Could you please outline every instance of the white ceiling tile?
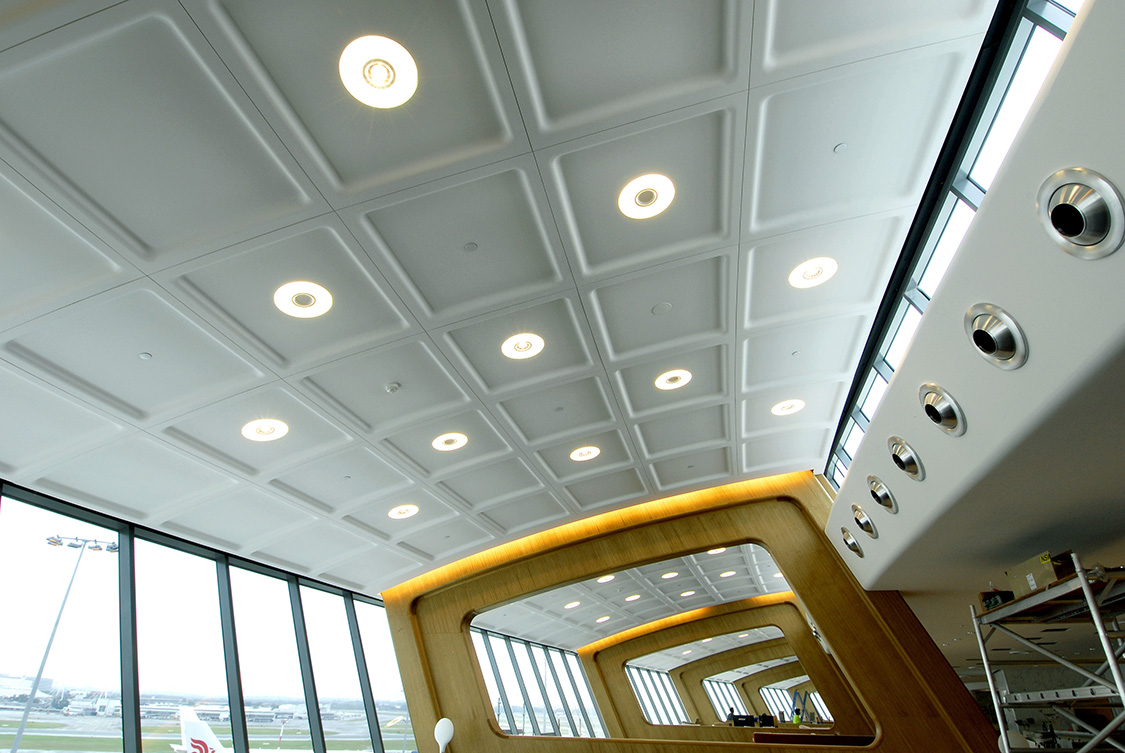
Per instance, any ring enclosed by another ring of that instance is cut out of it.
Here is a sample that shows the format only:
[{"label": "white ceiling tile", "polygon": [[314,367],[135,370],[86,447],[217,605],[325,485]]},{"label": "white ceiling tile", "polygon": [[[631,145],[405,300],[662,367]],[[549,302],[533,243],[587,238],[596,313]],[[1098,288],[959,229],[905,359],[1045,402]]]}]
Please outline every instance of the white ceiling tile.
[{"label": "white ceiling tile", "polygon": [[567,516],[569,512],[552,494],[544,492],[491,506],[480,516],[510,535],[529,533],[536,530],[542,530]]},{"label": "white ceiling tile", "polygon": [[[179,418],[162,428],[164,435],[174,442],[244,474],[257,474],[284,466],[289,466],[340,447],[352,441],[343,430],[320,414],[285,385],[274,384],[216,403]],[[243,436],[242,429],[248,422],[265,418],[281,420],[288,425],[288,433],[269,441],[254,441]]]},{"label": "white ceiling tile", "polygon": [[[248,0],[213,0],[206,13],[195,13],[196,19],[218,44],[226,63],[251,83],[252,96],[287,132],[285,136],[317,176],[335,206],[344,206],[432,176],[437,171],[462,170],[527,151],[526,134],[511,121],[519,115],[484,3],[423,0],[407,3],[348,0],[334,5],[330,13],[314,3],[262,4]],[[389,37],[405,47],[418,64],[418,90],[408,102],[394,109],[378,109],[362,104],[347,93],[339,77],[339,55],[353,39],[371,34]]]},{"label": "white ceiling tile", "polygon": [[450,366],[437,354],[428,340],[413,340],[382,347],[337,361],[308,373],[298,381],[298,386],[345,420],[369,434],[382,434],[395,428],[466,406],[470,400]]},{"label": "white ceiling tile", "polygon": [[[916,204],[920,197],[956,106],[954,98],[935,98],[932,92],[962,88],[975,59],[979,38],[961,39],[841,67],[751,91],[750,100],[751,122],[758,124],[748,132],[743,239]],[[847,147],[837,153],[839,143]]]},{"label": "white ceiling tile", "polygon": [[[451,352],[478,380],[489,394],[528,386],[548,377],[555,379],[577,374],[592,367],[591,351],[584,318],[577,303],[569,298],[560,298],[529,306],[511,309],[500,315],[488,317],[446,332],[444,338]],[[537,334],[545,340],[545,347],[539,355],[525,359],[511,359],[502,355],[500,349],[503,342],[511,336],[527,332]]]},{"label": "white ceiling tile", "polygon": [[439,485],[463,501],[472,509],[489,508],[517,496],[522,497],[543,488],[544,484],[528,466],[524,459],[514,458],[487,465],[455,475],[445,480]]},{"label": "white ceiling tile", "polygon": [[43,317],[13,331],[15,337],[3,346],[9,357],[71,391],[139,422],[167,413],[184,410],[234,390],[245,389],[266,378],[262,370],[216,336],[206,326],[150,283],[130,284]]},{"label": "white ceiling tile", "polygon": [[[740,295],[745,326],[751,328],[795,320],[799,317],[817,317],[854,307],[871,306],[877,304],[885,290],[890,273],[899,254],[913,215],[912,208],[832,224],[744,244],[742,250]],[[838,263],[839,269],[831,279],[815,287],[801,289],[792,287],[788,282],[789,275],[799,264],[820,257],[830,257]]]},{"label": "white ceiling tile", "polygon": [[562,3],[538,0],[508,0],[490,5],[513,80],[526,111],[525,117],[535,146],[558,142],[583,133],[746,88],[752,13],[747,4],[735,1],[684,3],[668,0],[637,5],[606,3],[595,0]]},{"label": "white ceiling tile", "polygon": [[870,326],[869,315],[861,315],[818,320],[752,332],[742,346],[744,389],[754,389],[771,385],[784,381],[813,381],[826,378],[847,376],[853,371]]},{"label": "white ceiling tile", "polygon": [[224,237],[251,232],[283,217],[308,213],[323,204],[272,135],[264,136],[259,115],[229,82],[229,75],[179,5],[138,2],[120,5],[69,25],[3,53],[18,60],[0,61],[0,121],[26,149],[26,157],[59,173],[85,207],[96,207],[121,233],[141,262],[162,265],[184,249],[202,247]]},{"label": "white ceiling tile", "polygon": [[144,520],[175,504],[189,504],[191,500],[206,497],[236,486],[236,481],[208,464],[177,452],[167,445],[145,434],[137,433],[51,467],[33,485],[39,490],[116,515],[124,515],[135,520]]},{"label": "white ceiling tile", "polygon": [[168,530],[224,549],[239,551],[249,542],[271,538],[280,531],[296,525],[308,525],[314,521],[314,516],[262,490],[248,484],[244,484],[179,512],[163,524]]},{"label": "white ceiling tile", "polygon": [[746,468],[760,468],[781,466],[788,464],[789,470],[803,470],[823,464],[827,451],[827,444],[831,441],[833,429],[821,427],[774,432],[758,435],[743,444],[743,463]]},{"label": "white ceiling tile", "polygon": [[0,162],[0,224],[5,228],[0,243],[0,260],[4,273],[0,288],[0,329],[137,277],[140,273],[125,262],[101,240],[70,218],[19,174]]},{"label": "white ceiling tile", "polygon": [[601,380],[591,377],[519,395],[499,403],[498,409],[514,423],[519,434],[529,443],[536,444],[603,429],[614,423],[614,416],[607,399],[606,389]]},{"label": "white ceiling tile", "polygon": [[[407,335],[414,323],[342,223],[333,214],[289,227],[183,265],[157,278],[224,325],[224,330],[280,370],[291,371]],[[274,293],[281,285],[296,281],[310,281],[327,289],[333,301],[330,309],[321,316],[308,318],[290,317],[274,304]]]},{"label": "white ceiling tile", "polygon": [[826,5],[816,0],[759,0],[755,4],[753,59],[751,66],[751,85],[755,86],[863,59],[925,45],[953,37],[982,33],[986,31],[997,0],[951,0],[938,4],[925,0],[866,0],[862,3]]},{"label": "white ceiling tile", "polygon": [[[786,385],[749,393],[742,402],[743,434],[787,429],[815,424],[833,424],[839,416],[850,384],[847,380],[799,385]],[[780,416],[772,414],[771,409],[780,403],[795,399],[803,400],[806,406],[798,413]]]},{"label": "white ceiling tile", "polygon": [[269,482],[272,487],[303,500],[322,510],[333,512],[359,504],[368,499],[383,497],[411,486],[411,480],[393,467],[369,447],[352,447],[314,460],[277,476]]},{"label": "white ceiling tile", "polygon": [[637,431],[647,456],[658,456],[679,451],[683,449],[718,443],[729,443],[731,438],[727,406],[724,404],[675,412],[657,419],[637,424]]},{"label": "white ceiling tile", "polygon": [[632,468],[589,479],[577,481],[566,486],[566,491],[583,512],[618,504],[646,493],[646,486],[639,473]]},{"label": "white ceiling tile", "polygon": [[641,357],[670,348],[703,342],[729,333],[730,287],[732,257],[725,254],[695,260],[689,263],[661,266],[659,270],[622,278],[593,289],[589,296],[608,347],[606,355],[612,359]]},{"label": "white ceiling tile", "polygon": [[[457,514],[452,507],[421,487],[415,487],[396,493],[392,497],[368,504],[344,517],[348,522],[387,540],[398,540],[424,528],[455,518]],[[414,516],[402,519],[391,519],[387,514],[392,510],[408,503],[416,506],[420,509]]]},{"label": "white ceiling tile", "polygon": [[[721,346],[680,352],[623,369],[615,374],[615,382],[623,397],[623,406],[631,417],[645,417],[671,410],[713,402],[729,395],[728,378],[729,363],[727,359],[728,348]],[[654,383],[656,378],[665,372],[674,369],[683,369],[691,372],[692,377],[688,384],[673,390],[658,390]]]},{"label": "white ceiling tile", "polygon": [[[632,454],[620,431],[614,431],[577,437],[572,441],[547,447],[536,453],[537,458],[547,467],[556,479],[565,483],[580,477],[602,473],[610,469],[629,464],[632,460]],[[600,451],[594,458],[582,461],[574,461],[570,456],[573,451],[588,446],[598,447]]]},{"label": "white ceiling tile", "polygon": [[419,560],[403,550],[397,549],[390,545],[380,544],[355,556],[338,563],[319,575],[322,579],[364,592],[375,593],[383,588],[397,583],[409,572],[420,565]]},{"label": "white ceiling tile", "polygon": [[664,490],[678,487],[699,485],[729,476],[733,469],[729,449],[725,447],[698,451],[655,462],[651,465],[659,489]]},{"label": "white ceiling tile", "polygon": [[287,569],[309,572],[319,572],[325,569],[326,563],[333,563],[370,546],[370,539],[344,529],[337,523],[326,521],[301,527],[256,550],[255,555]]},{"label": "white ceiling tile", "polygon": [[[736,240],[737,220],[732,220],[740,197],[740,187],[732,179],[731,164],[742,164],[742,142],[734,135],[744,133],[745,96],[736,95],[614,130],[570,142],[538,153],[565,246],[571,255],[574,272],[581,278],[609,275],[691,253],[728,245]],[[666,175],[676,187],[671,206],[653,218],[638,220],[624,216],[618,208],[619,193],[635,178],[652,173]]]},{"label": "white ceiling tile", "polygon": [[[473,410],[414,425],[389,436],[382,444],[408,459],[427,474],[444,474],[511,453],[508,441],[481,411]],[[436,450],[432,444],[438,437],[449,433],[460,433],[468,438],[467,444],[455,450]]]},{"label": "white ceiling tile", "polygon": [[463,516],[459,519],[435,524],[405,538],[400,542],[414,550],[420,551],[433,560],[449,561],[456,558],[458,553],[462,553],[471,548],[480,549],[493,540],[492,535],[477,525],[467,516]]},{"label": "white ceiling tile", "polygon": [[131,429],[127,425],[105,416],[79,400],[52,389],[14,369],[0,367],[0,412],[8,429],[0,432],[0,471],[7,479],[19,476],[35,467],[51,464],[63,457],[111,440]]},{"label": "white ceiling tile", "polygon": [[426,319],[446,322],[557,291],[563,287],[563,262],[560,244],[533,157],[523,157],[445,181],[354,208],[347,213],[358,236],[369,240],[381,264],[393,271],[395,281]]}]

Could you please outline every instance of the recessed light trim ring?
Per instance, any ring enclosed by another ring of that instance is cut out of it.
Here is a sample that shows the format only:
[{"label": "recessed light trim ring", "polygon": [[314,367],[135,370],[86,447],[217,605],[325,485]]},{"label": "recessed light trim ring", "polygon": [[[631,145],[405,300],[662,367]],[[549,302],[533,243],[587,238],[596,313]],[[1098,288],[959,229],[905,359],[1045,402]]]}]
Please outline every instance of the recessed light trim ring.
[{"label": "recessed light trim ring", "polygon": [[1058,171],[1049,177],[1041,186],[1037,196],[1037,211],[1040,221],[1050,238],[1063,250],[1079,259],[1090,260],[1102,258],[1116,251],[1125,239],[1125,206],[1118,191],[1104,176],[1088,168],[1075,167]]},{"label": "recessed light trim ring", "polygon": [[687,385],[692,380],[692,373],[685,369],[672,369],[661,374],[655,379],[654,384],[657,389],[666,391],[678,389]]},{"label": "recessed light trim ring", "polygon": [[903,439],[897,436],[893,436],[888,439],[888,448],[895,466],[912,478],[917,481],[922,481],[925,477],[925,471],[920,458],[914,449]]},{"label": "recessed light trim ring", "polygon": [[417,64],[409,52],[397,41],[379,35],[368,35],[353,40],[342,51],[339,62],[339,74],[346,89],[357,101],[374,108],[385,109],[397,107],[408,101],[416,92],[419,80]]},{"label": "recessed light trim ring", "polygon": [[864,554],[862,549],[858,542],[846,527],[840,527],[841,534],[845,547],[861,558],[863,558]]},{"label": "recessed light trim ring", "polygon": [[468,441],[468,437],[464,434],[457,432],[450,432],[438,436],[431,442],[431,446],[436,450],[443,452],[447,452],[457,450],[467,445]]},{"label": "recessed light trim ring", "polygon": [[286,283],[276,288],[273,299],[274,304],[282,313],[295,318],[313,318],[321,316],[329,311],[333,304],[333,298],[330,292],[324,287],[314,282],[299,280]]},{"label": "recessed light trim ring", "polygon": [[854,520],[857,526],[872,538],[878,538],[878,534],[873,522],[863,509],[858,505],[853,504],[851,507]]},{"label": "recessed light trim ring", "polygon": [[838,262],[830,257],[817,257],[806,261],[800,264],[792,270],[788,278],[788,282],[793,288],[806,289],[818,286],[830,280],[836,273],[839,267]]},{"label": "recessed light trim ring", "polygon": [[987,303],[978,303],[969,308],[964,318],[964,328],[975,351],[989,362],[1001,369],[1012,370],[1019,368],[1026,362],[1029,354],[1028,342],[1019,324],[1008,312],[998,306]]},{"label": "recessed light trim ring", "polygon": [[670,178],[657,172],[639,176],[628,182],[621,191],[618,198],[618,207],[622,214],[631,219],[643,220],[654,217],[665,211],[671,204],[675,196],[675,187]]},{"label": "recessed light trim ring", "polygon": [[873,475],[867,476],[867,483],[870,495],[876,503],[893,514],[897,514],[898,510],[897,502],[890,490],[881,479]]},{"label": "recessed light trim ring", "polygon": [[289,430],[288,425],[283,421],[276,419],[265,418],[249,421],[240,429],[243,437],[252,441],[261,442],[275,441],[285,436]]},{"label": "recessed light trim ring", "polygon": [[505,340],[501,346],[501,351],[504,356],[514,360],[522,360],[534,357],[541,353],[545,346],[544,338],[534,333],[526,332],[513,335]]},{"label": "recessed light trim ring", "polygon": [[919,399],[927,418],[939,428],[953,436],[962,436],[966,429],[966,422],[964,414],[956,400],[943,388],[935,383],[924,383],[919,390]]}]

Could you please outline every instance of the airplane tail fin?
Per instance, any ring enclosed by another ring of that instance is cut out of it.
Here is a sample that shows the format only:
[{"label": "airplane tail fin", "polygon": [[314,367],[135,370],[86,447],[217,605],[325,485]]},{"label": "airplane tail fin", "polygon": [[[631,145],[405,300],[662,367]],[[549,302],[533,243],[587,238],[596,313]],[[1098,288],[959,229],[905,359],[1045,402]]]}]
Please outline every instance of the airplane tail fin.
[{"label": "airplane tail fin", "polygon": [[189,707],[181,707],[180,712],[181,739],[183,753],[228,753],[219,741],[207,723],[199,719],[193,709]]}]

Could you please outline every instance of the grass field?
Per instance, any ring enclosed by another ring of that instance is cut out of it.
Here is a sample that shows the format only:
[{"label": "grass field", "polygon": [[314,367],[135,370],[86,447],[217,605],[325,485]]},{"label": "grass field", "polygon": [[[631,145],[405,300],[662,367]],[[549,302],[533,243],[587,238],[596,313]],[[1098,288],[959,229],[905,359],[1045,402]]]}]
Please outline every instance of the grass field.
[{"label": "grass field", "polygon": [[[26,729],[58,729],[67,726],[63,723],[57,722],[28,720]],[[13,720],[0,721],[0,729],[7,728],[18,729],[19,723]]]}]

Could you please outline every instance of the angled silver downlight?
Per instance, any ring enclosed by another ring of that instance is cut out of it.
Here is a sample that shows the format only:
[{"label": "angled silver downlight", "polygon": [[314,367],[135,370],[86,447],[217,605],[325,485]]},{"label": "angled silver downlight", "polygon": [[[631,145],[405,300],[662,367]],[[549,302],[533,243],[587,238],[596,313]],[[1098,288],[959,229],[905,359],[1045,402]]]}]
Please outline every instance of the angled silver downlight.
[{"label": "angled silver downlight", "polygon": [[940,386],[934,383],[925,383],[920,387],[919,398],[927,418],[944,431],[953,436],[960,436],[965,433],[966,424],[964,415],[958,403]]},{"label": "angled silver downlight", "polygon": [[1057,171],[1042,184],[1037,197],[1037,210],[1040,220],[1051,239],[1066,252],[1079,258],[1090,260],[1104,257],[1117,250],[1125,237],[1125,209],[1120,195],[1112,184],[1101,175],[1089,169],[1078,167]]},{"label": "angled silver downlight", "polygon": [[925,472],[919,457],[913,448],[903,439],[899,437],[893,436],[888,439],[888,448],[891,454],[891,458],[896,466],[914,480],[921,481],[925,478]]},{"label": "angled silver downlight", "polygon": [[843,541],[846,547],[858,556],[862,558],[864,555],[862,549],[854,536],[850,533],[846,527],[841,527],[841,533]]},{"label": "angled silver downlight", "polygon": [[870,495],[875,502],[888,511],[893,514],[898,513],[898,508],[897,503],[892,493],[883,481],[874,475],[867,476],[867,483]]},{"label": "angled silver downlight", "polygon": [[965,330],[975,350],[985,359],[1001,369],[1010,370],[1018,368],[1024,364],[1028,357],[1028,344],[1020,326],[1010,314],[998,306],[986,303],[977,303],[966,312],[964,319]]},{"label": "angled silver downlight", "polygon": [[853,504],[851,508],[854,520],[858,527],[872,538],[879,538],[873,522],[863,509],[858,505]]}]

